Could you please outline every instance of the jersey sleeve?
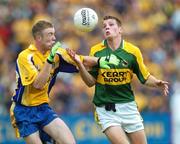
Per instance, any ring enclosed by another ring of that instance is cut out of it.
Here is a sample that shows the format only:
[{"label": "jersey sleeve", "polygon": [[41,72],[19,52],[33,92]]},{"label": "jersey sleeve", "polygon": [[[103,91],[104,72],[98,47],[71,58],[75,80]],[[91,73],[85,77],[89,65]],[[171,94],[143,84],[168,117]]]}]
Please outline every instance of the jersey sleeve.
[{"label": "jersey sleeve", "polygon": [[[59,48],[56,53],[58,56],[55,57],[55,62],[59,62],[59,71],[62,72],[67,72],[69,73],[78,72],[77,65],[75,61],[70,57],[65,49],[61,48]],[[80,55],[77,56],[79,56],[81,61],[83,62],[84,56]]]},{"label": "jersey sleeve", "polygon": [[28,56],[21,54],[20,54],[17,60],[17,62],[16,73],[17,71],[19,75],[22,83],[22,85],[25,85],[23,86],[31,84],[35,79],[38,73],[38,71],[34,65],[33,64],[33,56],[31,55],[26,55]]},{"label": "jersey sleeve", "polygon": [[[88,72],[96,79],[98,75],[98,66],[96,65],[97,66],[93,66],[91,70]],[[92,47],[90,50],[89,56],[91,56],[96,57],[95,52],[96,49],[94,48],[96,47]]]},{"label": "jersey sleeve", "polygon": [[90,50],[89,56],[95,56],[95,49],[96,51],[95,47],[92,47]]},{"label": "jersey sleeve", "polygon": [[[61,48],[59,48],[56,53],[59,55],[63,56],[62,57],[66,62],[76,66],[76,64],[74,60],[70,57],[65,49]],[[83,61],[84,57],[85,56],[79,55],[77,56],[79,56],[81,61]],[[56,59],[56,61],[57,61],[57,60]]]},{"label": "jersey sleeve", "polygon": [[136,59],[134,64],[133,67],[133,71],[137,76],[141,83],[144,84],[148,78],[150,74],[148,70],[143,61],[143,59],[141,51],[138,49],[136,49],[135,54]]}]

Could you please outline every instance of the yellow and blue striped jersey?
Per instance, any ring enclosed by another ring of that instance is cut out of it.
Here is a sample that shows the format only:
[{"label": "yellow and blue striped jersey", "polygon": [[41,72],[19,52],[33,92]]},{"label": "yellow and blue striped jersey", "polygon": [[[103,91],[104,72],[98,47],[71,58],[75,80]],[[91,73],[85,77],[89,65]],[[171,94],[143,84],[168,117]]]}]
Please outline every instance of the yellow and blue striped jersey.
[{"label": "yellow and blue striped jersey", "polygon": [[[44,54],[44,55],[38,51],[34,44],[31,44],[28,48],[22,51],[18,56],[16,63],[16,79],[17,87],[15,91],[15,93],[12,99],[17,103],[27,106],[35,106],[39,105],[43,103],[48,103],[49,99],[48,95],[51,89],[55,82],[56,77],[58,72],[69,72],[67,73],[77,72],[76,66],[72,64],[75,64],[72,60],[68,59],[66,61],[67,55],[68,55],[66,52],[62,53],[58,53],[58,55],[55,59],[55,63],[52,70],[51,71],[51,78],[48,80],[43,89],[40,90],[33,87],[33,83],[36,77],[44,65],[48,56],[50,52],[49,51]],[[62,47],[57,50],[61,51]]]}]

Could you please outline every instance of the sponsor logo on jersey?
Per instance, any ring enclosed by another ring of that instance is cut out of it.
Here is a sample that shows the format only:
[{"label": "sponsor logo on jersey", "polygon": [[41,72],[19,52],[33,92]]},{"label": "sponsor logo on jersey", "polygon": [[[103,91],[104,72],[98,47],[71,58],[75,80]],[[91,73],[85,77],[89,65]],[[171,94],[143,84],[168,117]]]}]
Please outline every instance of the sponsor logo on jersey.
[{"label": "sponsor logo on jersey", "polygon": [[117,85],[118,85],[130,83],[133,75],[132,71],[129,69],[100,69],[98,77],[97,82],[101,84]]}]

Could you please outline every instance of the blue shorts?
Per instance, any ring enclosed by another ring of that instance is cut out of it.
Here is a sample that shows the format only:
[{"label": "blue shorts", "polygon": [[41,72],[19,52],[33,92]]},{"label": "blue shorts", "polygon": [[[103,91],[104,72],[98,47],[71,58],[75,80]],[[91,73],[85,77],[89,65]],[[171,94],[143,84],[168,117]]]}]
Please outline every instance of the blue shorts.
[{"label": "blue shorts", "polygon": [[37,131],[42,131],[43,127],[50,123],[53,120],[59,116],[50,108],[48,104],[42,104],[38,106],[32,106],[30,107],[17,104],[16,104],[14,108],[14,115],[17,127],[19,131],[21,137],[25,137]]}]

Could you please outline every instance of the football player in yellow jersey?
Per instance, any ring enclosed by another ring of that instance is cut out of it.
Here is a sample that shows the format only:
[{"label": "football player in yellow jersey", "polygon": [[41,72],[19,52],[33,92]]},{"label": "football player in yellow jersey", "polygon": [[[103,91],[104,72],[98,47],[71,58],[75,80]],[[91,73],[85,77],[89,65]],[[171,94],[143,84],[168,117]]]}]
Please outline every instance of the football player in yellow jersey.
[{"label": "football player in yellow jersey", "polygon": [[82,78],[86,84],[90,87],[95,85],[95,92],[93,102],[96,108],[95,116],[97,123],[101,125],[102,130],[111,142],[113,144],[147,144],[146,136],[144,130],[143,121],[138,111],[133,92],[131,88],[131,83],[134,72],[142,84],[149,86],[158,88],[162,90],[165,96],[169,94],[168,87],[168,82],[160,80],[151,75],[144,64],[143,60],[142,55],[139,48],[128,42],[123,39],[122,34],[122,30],[121,21],[117,18],[113,16],[105,16],[103,20],[103,28],[102,28],[105,39],[101,42],[91,48],[90,55],[97,57],[102,57],[106,56],[107,60],[111,54],[115,55],[120,61],[118,65],[109,65],[109,69],[99,68],[95,66],[90,72],[87,71],[83,64],[74,52],[70,50],[68,52],[71,57],[75,60],[79,68],[80,73]]},{"label": "football player in yellow jersey", "polygon": [[[13,127],[15,128],[17,137],[23,137],[27,144],[41,144],[42,142],[39,134],[45,132],[51,137],[59,144],[75,144],[75,140],[70,130],[67,126],[48,105],[49,99],[48,95],[51,89],[55,82],[56,77],[58,72],[62,71],[65,72],[77,72],[75,64],[65,50],[61,48],[61,44],[58,42],[55,43],[56,39],[54,26],[49,22],[43,20],[38,22],[32,27],[32,32],[34,39],[34,43],[30,44],[28,48],[22,51],[18,56],[16,63],[16,79],[17,87],[14,94],[12,98],[12,105],[10,110],[10,114]],[[106,67],[108,63],[116,64],[120,61],[115,57],[111,61],[107,62],[104,57],[100,58],[84,56],[86,57],[79,56],[85,65],[91,66],[99,63],[99,67]]]},{"label": "football player in yellow jersey", "polygon": [[17,59],[16,66],[16,77],[17,87],[14,95],[12,98],[13,102],[10,110],[10,114],[13,127],[16,129],[16,133],[17,137],[23,137],[27,144],[41,144],[42,142],[39,135],[39,131],[44,131],[54,139],[58,143],[75,144],[75,140],[70,130],[67,126],[48,105],[49,100],[48,95],[49,90],[52,82],[54,78],[55,65],[53,63],[54,56],[56,51],[60,46],[60,42],[55,43],[56,38],[54,26],[50,22],[44,21],[39,21],[34,25],[32,29],[32,33],[34,38],[34,42],[26,49],[19,54]]}]

